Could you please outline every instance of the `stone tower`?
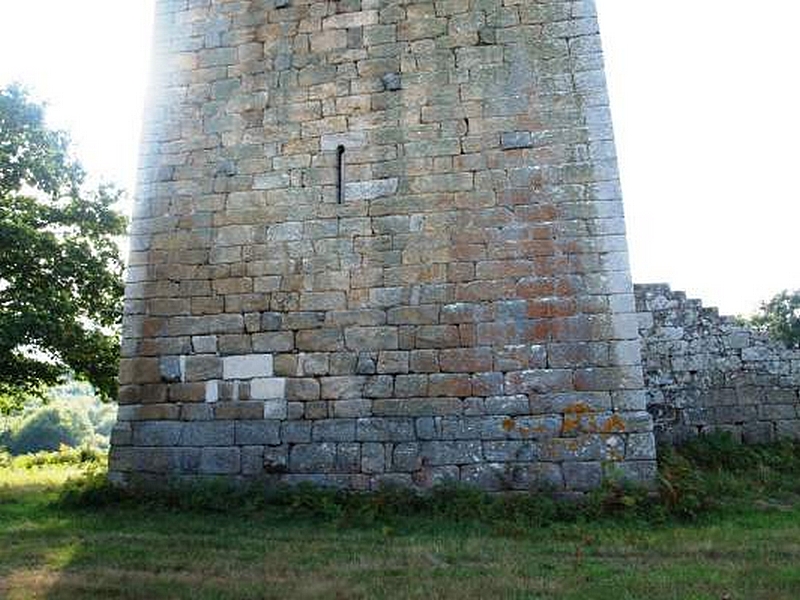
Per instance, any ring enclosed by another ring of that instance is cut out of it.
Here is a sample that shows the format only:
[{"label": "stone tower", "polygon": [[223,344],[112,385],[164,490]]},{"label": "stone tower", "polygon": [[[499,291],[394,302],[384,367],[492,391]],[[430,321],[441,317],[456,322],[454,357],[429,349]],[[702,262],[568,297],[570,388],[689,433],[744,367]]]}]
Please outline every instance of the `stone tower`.
[{"label": "stone tower", "polygon": [[590,0],[158,0],[152,89],[143,137],[126,296],[119,421],[112,436],[111,473],[117,482],[211,475],[317,482],[367,490],[387,481],[424,487],[450,478],[492,489],[549,488],[566,492],[590,490],[611,470],[638,481],[651,481],[656,463],[651,420],[645,408],[640,355],[613,138],[594,3]]}]

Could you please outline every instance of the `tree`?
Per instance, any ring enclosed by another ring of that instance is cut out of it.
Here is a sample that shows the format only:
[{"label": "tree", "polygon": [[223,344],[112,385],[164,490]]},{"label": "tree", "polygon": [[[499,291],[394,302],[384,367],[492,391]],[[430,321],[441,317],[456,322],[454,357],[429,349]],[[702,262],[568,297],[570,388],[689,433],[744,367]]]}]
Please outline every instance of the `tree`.
[{"label": "tree", "polygon": [[93,437],[93,430],[88,418],[83,412],[63,405],[51,405],[42,407],[28,414],[22,421],[18,429],[11,434],[8,447],[12,455],[17,455],[45,451],[56,451],[63,445],[74,447],[91,442]]},{"label": "tree", "polygon": [[751,324],[762,331],[767,332],[772,338],[782,342],[791,348],[800,348],[800,290],[791,291],[785,290],[775,295],[769,302],[762,303],[759,313],[750,320]]},{"label": "tree", "polygon": [[68,375],[91,382],[103,398],[112,398],[116,393],[123,268],[116,239],[125,232],[126,219],[112,208],[122,193],[107,185],[87,190],[83,168],[70,154],[67,135],[44,125],[44,107],[31,101],[25,91],[13,84],[0,92],[0,412],[19,406],[22,399],[64,379]]}]

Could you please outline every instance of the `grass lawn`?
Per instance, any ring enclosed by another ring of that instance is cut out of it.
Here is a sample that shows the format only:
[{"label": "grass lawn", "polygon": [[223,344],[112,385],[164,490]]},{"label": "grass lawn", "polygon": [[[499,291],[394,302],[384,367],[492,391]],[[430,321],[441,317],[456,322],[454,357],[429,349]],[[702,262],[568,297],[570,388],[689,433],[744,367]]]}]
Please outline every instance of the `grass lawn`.
[{"label": "grass lawn", "polygon": [[668,519],[655,524],[643,518],[587,519],[538,527],[514,519],[468,521],[442,517],[403,516],[366,523],[310,515],[306,518],[281,507],[227,513],[196,509],[180,510],[155,504],[68,508],[57,502],[59,491],[79,467],[0,468],[0,598],[11,600],[27,598],[139,598],[149,600],[163,598],[260,598],[514,598],[687,600],[691,599],[792,600],[800,599],[800,504],[789,498],[749,498],[747,507],[713,512],[689,523]]}]

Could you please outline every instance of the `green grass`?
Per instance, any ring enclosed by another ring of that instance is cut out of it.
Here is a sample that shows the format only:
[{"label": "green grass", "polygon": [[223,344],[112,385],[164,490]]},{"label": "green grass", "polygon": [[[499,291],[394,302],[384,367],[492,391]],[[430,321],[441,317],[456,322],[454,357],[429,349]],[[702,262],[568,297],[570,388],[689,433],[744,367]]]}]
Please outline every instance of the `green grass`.
[{"label": "green grass", "polygon": [[660,500],[619,489],[607,490],[582,507],[554,508],[546,502],[494,499],[458,490],[443,490],[434,498],[422,500],[393,492],[365,498],[303,490],[268,498],[197,489],[166,492],[159,501],[150,497],[120,498],[107,490],[98,476],[64,494],[65,481],[88,468],[82,464],[13,466],[0,469],[0,598],[141,598],[242,599],[281,598],[516,598],[685,600],[689,599],[796,600],[800,595],[800,447],[788,445],[746,450],[715,440],[666,455],[662,465],[663,490]]}]

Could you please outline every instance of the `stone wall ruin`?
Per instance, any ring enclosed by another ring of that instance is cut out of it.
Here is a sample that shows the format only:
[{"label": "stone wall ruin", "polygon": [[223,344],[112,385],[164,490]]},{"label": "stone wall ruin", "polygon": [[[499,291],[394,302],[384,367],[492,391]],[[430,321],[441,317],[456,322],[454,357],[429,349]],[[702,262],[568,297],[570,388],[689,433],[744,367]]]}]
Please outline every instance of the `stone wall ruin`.
[{"label": "stone wall ruin", "polygon": [[719,431],[729,432],[735,439],[748,443],[763,443],[782,438],[800,439],[800,350],[790,349],[730,317],[719,316],[716,309],[703,307],[699,300],[688,299],[683,292],[673,292],[666,284],[635,285],[642,349],[644,375],[648,394],[648,410],[653,416],[657,441],[667,444],[678,444],[698,435]]}]

